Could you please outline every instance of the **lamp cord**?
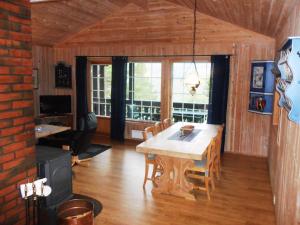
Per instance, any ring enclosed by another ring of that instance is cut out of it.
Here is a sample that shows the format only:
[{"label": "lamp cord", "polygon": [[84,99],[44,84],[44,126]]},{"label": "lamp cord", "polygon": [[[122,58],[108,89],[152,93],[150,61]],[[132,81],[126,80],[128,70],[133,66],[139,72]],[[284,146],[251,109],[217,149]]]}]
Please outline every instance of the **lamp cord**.
[{"label": "lamp cord", "polygon": [[194,19],[193,24],[193,37],[192,54],[193,58],[192,58],[195,69],[198,79],[199,82],[199,75],[196,64],[195,59],[195,49],[196,39],[197,19],[196,15],[197,5],[197,0],[194,0],[194,8],[193,21]]}]

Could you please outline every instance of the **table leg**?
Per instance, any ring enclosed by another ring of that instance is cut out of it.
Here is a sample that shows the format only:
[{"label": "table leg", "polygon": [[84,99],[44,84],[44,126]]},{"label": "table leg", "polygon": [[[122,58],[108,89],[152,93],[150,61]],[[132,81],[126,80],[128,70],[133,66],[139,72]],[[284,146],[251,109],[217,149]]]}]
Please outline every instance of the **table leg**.
[{"label": "table leg", "polygon": [[189,192],[193,189],[193,185],[186,180],[185,174],[185,170],[193,166],[193,160],[184,159],[162,156],[157,156],[157,161],[163,169],[163,174],[159,177],[156,178],[156,182],[157,186],[153,188],[152,193],[166,194],[170,194],[179,197],[181,197],[192,200],[195,200],[194,195]]},{"label": "table leg", "polygon": [[158,164],[162,169],[162,173],[161,175],[156,177],[155,180],[155,185],[152,190],[152,193],[156,193],[160,194],[164,193],[165,194],[169,194],[169,190],[172,183],[172,180],[170,175],[173,173],[173,165],[172,158],[168,157],[158,156],[156,156],[156,160]]},{"label": "table leg", "polygon": [[172,187],[171,194],[173,195],[182,197],[186,199],[192,200],[196,200],[194,196],[191,192],[193,188],[193,185],[189,182],[187,180],[185,174],[186,169],[191,168],[194,164],[193,160],[174,158],[173,163],[174,171],[173,189]]}]

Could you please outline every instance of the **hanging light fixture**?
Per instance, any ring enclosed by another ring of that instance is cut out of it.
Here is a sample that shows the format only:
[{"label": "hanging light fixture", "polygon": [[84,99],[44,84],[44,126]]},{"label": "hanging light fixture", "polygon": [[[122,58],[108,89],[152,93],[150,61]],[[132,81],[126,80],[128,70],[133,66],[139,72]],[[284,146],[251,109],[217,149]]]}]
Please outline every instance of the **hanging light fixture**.
[{"label": "hanging light fixture", "polygon": [[[197,19],[196,15],[198,14],[196,13],[197,7],[197,0],[194,0],[194,6],[193,23],[193,32],[192,41],[193,39],[192,48],[192,62],[194,67],[194,71],[196,75],[196,77],[194,77],[191,79],[189,79],[193,81],[190,81],[186,82],[186,87],[187,85],[189,89],[189,93],[193,96],[196,92],[199,86],[200,86],[200,82],[199,75],[195,60],[195,53],[196,35]],[[194,76],[194,73],[191,75]]]}]

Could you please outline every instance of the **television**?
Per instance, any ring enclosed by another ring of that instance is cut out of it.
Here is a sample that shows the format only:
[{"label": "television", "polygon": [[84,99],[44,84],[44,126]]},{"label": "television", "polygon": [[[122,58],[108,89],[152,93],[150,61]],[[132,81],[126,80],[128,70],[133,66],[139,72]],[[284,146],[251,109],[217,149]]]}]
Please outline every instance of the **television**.
[{"label": "television", "polygon": [[40,114],[55,115],[71,113],[71,96],[69,95],[41,95],[40,98]]}]

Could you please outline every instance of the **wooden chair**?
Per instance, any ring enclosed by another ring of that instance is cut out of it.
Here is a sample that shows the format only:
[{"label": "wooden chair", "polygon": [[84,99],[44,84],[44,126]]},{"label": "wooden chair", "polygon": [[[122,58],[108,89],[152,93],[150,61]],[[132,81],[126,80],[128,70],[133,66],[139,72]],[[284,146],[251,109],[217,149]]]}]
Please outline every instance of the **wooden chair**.
[{"label": "wooden chair", "polygon": [[156,122],[154,126],[155,128],[156,134],[157,134],[162,131],[164,130],[163,124],[160,122]]},{"label": "wooden chair", "polygon": [[221,152],[222,138],[224,126],[224,124],[222,124],[222,125],[218,130],[218,131],[216,139],[215,150],[216,148],[214,159],[214,172],[216,173],[217,179],[220,179],[221,167]]},{"label": "wooden chair", "polygon": [[163,125],[164,129],[166,129],[171,126],[171,119],[169,118],[167,118],[163,120]]},{"label": "wooden chair", "polygon": [[192,168],[187,170],[185,175],[189,178],[195,179],[196,181],[199,180],[204,181],[204,187],[199,185],[198,182],[194,182],[194,189],[199,190],[206,191],[208,199],[210,200],[210,194],[209,185],[211,184],[212,189],[216,188],[215,187],[213,173],[213,165],[215,152],[215,148],[216,136],[211,142],[207,149],[206,158],[202,160],[195,160],[195,166]]},{"label": "wooden chair", "polygon": [[[146,185],[147,180],[151,180],[155,185],[154,177],[155,179],[155,175],[158,170],[158,165],[155,160],[156,155],[152,154],[145,153],[145,174],[144,179],[143,188],[145,188],[145,183]],[[150,127],[148,127],[142,132],[144,141],[145,141],[151,137],[157,134],[155,125]],[[153,165],[153,169],[152,173],[151,178],[148,177],[149,165],[151,164]],[[150,133],[151,135],[151,136],[149,135]]]}]

